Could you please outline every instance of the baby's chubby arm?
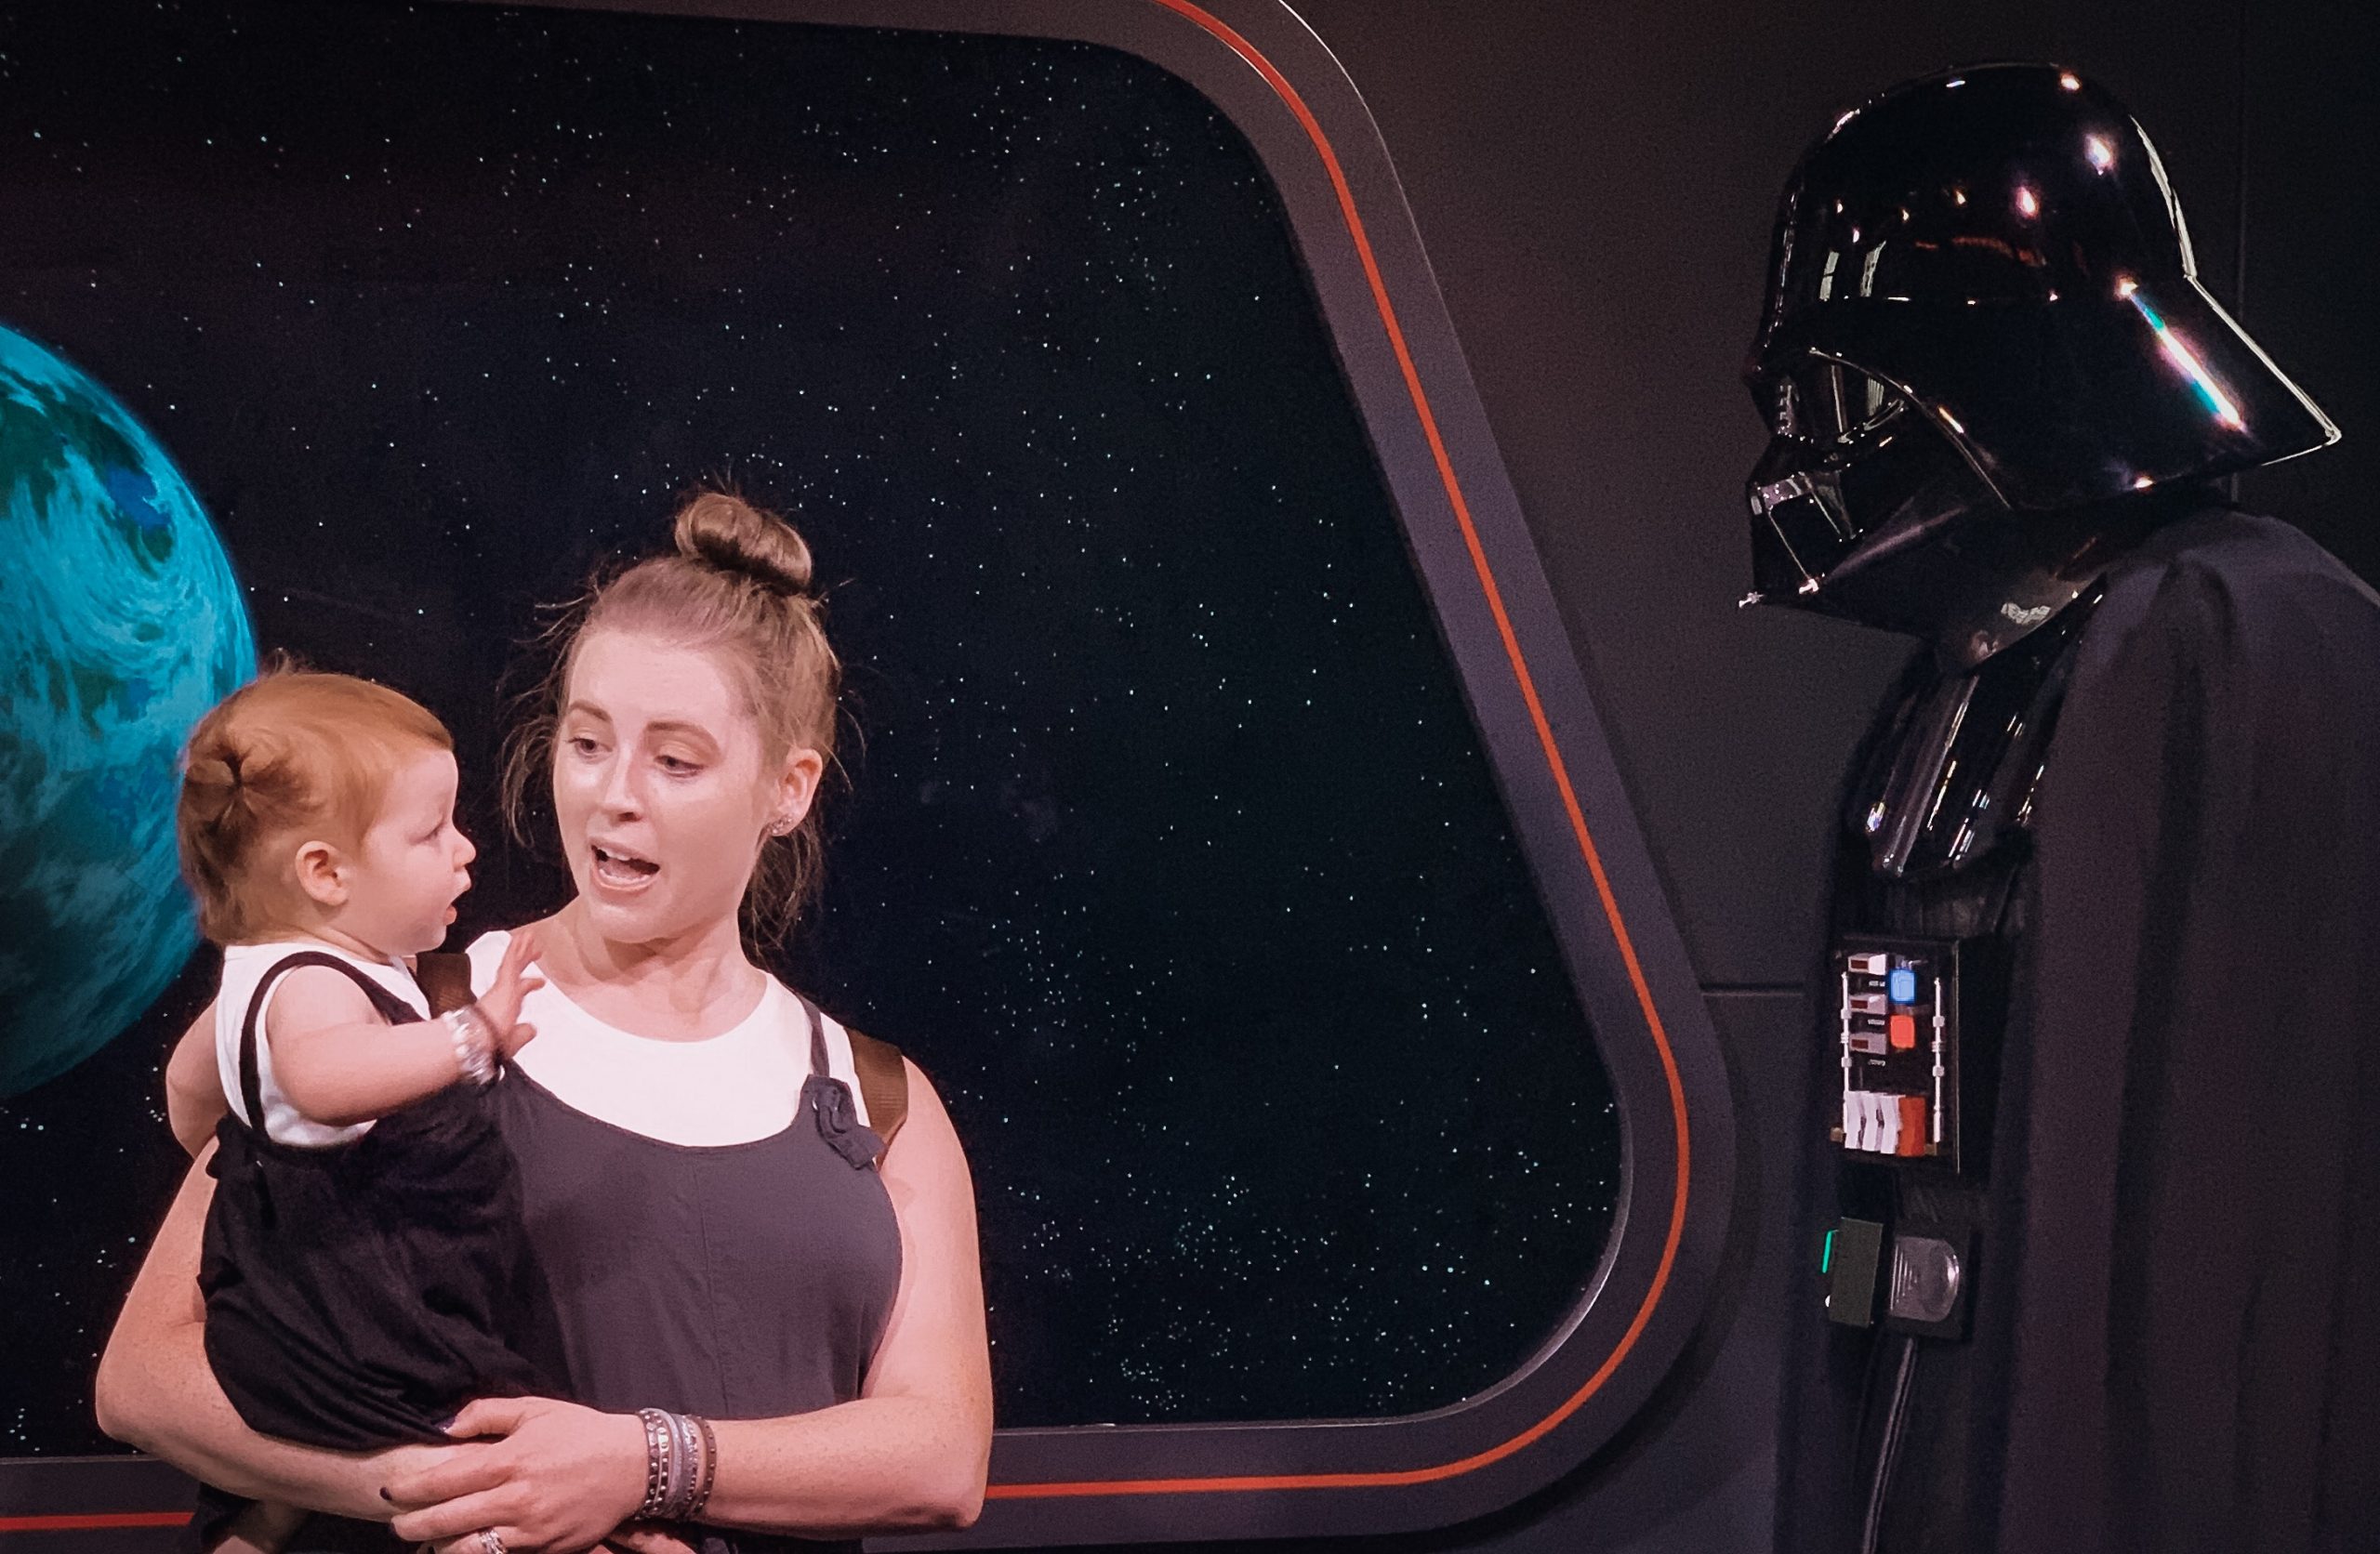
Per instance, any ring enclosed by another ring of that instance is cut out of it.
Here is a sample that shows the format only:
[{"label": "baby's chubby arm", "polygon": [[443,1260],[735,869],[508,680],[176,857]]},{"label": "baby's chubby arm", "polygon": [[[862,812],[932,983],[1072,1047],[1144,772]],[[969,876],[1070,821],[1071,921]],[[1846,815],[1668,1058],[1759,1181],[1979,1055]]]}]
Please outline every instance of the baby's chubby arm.
[{"label": "baby's chubby arm", "polygon": [[[277,1082],[291,1104],[311,1120],[328,1126],[342,1126],[374,1119],[442,1090],[461,1076],[454,1034],[443,1020],[390,1026],[380,1020],[365,994],[349,977],[324,968],[304,967],[288,974],[268,1010],[264,1026]],[[496,1033],[498,1055],[508,1059],[535,1034],[519,1021],[521,1000],[543,981],[524,968],[536,952],[533,934],[515,933],[489,989],[477,1005]]]}]

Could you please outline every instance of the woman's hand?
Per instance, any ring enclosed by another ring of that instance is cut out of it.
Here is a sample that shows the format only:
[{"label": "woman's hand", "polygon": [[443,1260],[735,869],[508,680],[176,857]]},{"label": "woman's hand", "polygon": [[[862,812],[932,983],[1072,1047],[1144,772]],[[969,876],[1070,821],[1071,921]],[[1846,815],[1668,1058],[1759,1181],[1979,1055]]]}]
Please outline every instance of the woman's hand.
[{"label": "woman's hand", "polygon": [[430,1544],[441,1554],[483,1554],[477,1533],[493,1527],[505,1548],[519,1554],[575,1554],[609,1538],[642,1504],[646,1475],[646,1431],[637,1416],[608,1414],[549,1398],[482,1399],[467,1406],[448,1429],[463,1444],[438,1450],[434,1463],[391,1472],[381,1493],[397,1509],[392,1531],[407,1544]]}]

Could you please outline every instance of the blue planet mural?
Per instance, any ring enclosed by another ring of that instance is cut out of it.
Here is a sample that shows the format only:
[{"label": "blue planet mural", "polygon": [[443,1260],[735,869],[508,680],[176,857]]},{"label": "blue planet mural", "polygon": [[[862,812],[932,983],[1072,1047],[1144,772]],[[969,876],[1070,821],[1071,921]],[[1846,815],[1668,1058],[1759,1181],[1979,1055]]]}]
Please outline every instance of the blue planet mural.
[{"label": "blue planet mural", "polygon": [[133,1022],[178,974],[197,942],[192,910],[178,877],[173,825],[178,749],[205,708],[255,674],[255,641],[228,557],[200,503],[159,443],[102,385],[39,344],[0,325],[0,1098],[19,1094],[74,1066]]}]

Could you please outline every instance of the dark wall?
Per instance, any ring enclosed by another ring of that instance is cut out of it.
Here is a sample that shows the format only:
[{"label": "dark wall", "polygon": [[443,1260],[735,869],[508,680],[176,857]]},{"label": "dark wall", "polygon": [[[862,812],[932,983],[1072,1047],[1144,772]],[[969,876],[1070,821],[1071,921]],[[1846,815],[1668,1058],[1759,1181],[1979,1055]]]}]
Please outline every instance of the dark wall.
[{"label": "dark wall", "polygon": [[1664,1418],[1556,1490],[1495,1522],[1427,1540],[1431,1548],[1746,1552],[1770,1546],[1778,1310],[1807,1295],[1796,1249],[1778,1244],[1791,1187],[1777,1169],[1794,1133],[1805,1047],[1802,981],[1817,944],[1818,878],[1837,773],[1905,645],[1898,639],[1779,612],[1737,612],[1748,580],[1740,482],[1765,437],[1737,376],[1757,309],[1773,206],[1798,151],[1843,109],[1897,80],[1960,62],[2050,58],[2098,78],[2127,101],[2157,143],[2186,208],[2204,282],[2346,431],[2342,445],[2245,481],[2246,499],[2304,526],[2369,578],[2380,576],[2380,533],[2370,496],[2380,472],[2380,307],[2363,275],[2380,234],[2380,112],[2364,79],[2379,54],[2366,8],[2338,0],[2179,0],[2157,7],[2096,0],[1753,5],[1741,0],[1537,0],[1484,7],[1421,0],[1296,0],[1366,97],[1390,149],[1575,643],[1597,684],[1606,722],[1733,1062],[1744,1114],[1750,1209],[1739,1286]]}]

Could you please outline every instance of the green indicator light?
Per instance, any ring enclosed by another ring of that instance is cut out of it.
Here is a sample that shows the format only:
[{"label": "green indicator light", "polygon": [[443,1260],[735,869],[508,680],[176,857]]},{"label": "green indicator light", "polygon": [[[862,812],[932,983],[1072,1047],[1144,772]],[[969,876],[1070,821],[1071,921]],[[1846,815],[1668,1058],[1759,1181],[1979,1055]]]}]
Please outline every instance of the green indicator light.
[{"label": "green indicator light", "polygon": [[1831,1258],[1836,1233],[1832,1229],[1826,1232],[1822,1253],[1821,1274],[1831,1273]]}]

